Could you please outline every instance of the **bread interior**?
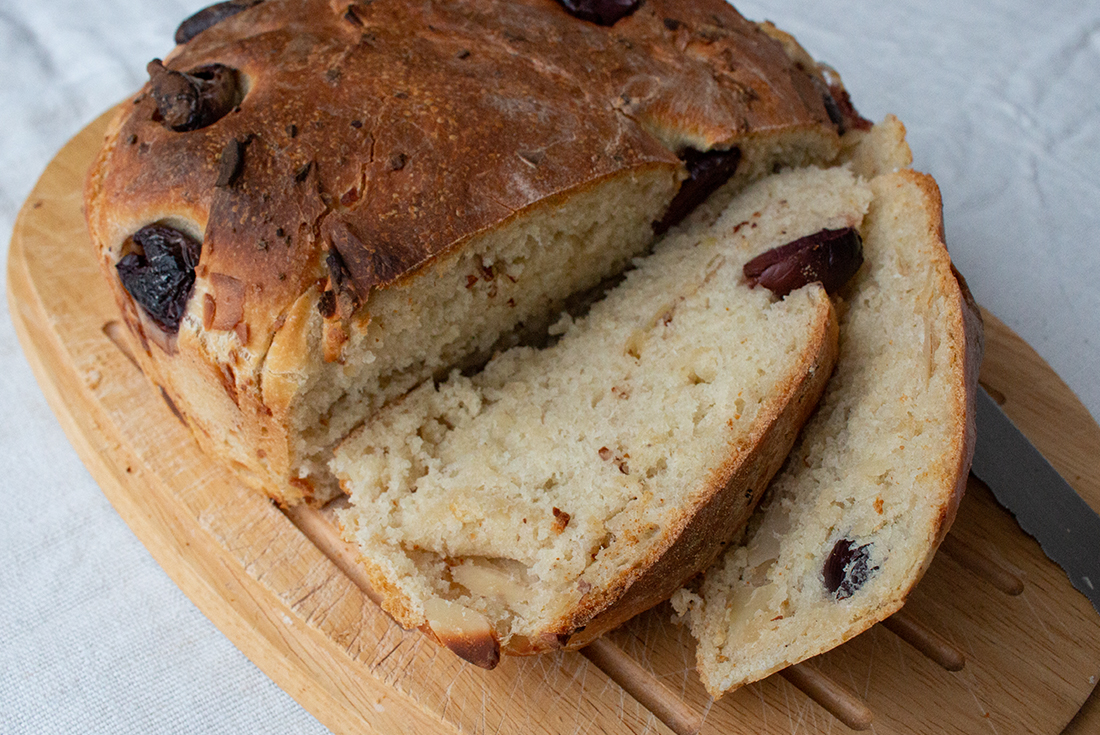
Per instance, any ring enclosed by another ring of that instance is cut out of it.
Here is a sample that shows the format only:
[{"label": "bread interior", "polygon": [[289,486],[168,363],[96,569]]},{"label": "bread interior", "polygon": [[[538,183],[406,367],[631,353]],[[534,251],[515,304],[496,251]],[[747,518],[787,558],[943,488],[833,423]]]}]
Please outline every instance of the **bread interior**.
[{"label": "bread interior", "polygon": [[670,235],[585,317],[555,324],[562,340],[544,351],[522,346],[497,355],[480,373],[467,377],[455,372],[442,384],[429,381],[381,411],[337,449],[332,467],[351,497],[352,508],[341,516],[350,537],[357,541],[375,587],[385,591],[383,605],[406,627],[430,624],[441,600],[483,616],[498,639],[519,649],[586,622],[664,552],[696,510],[709,501],[728,469],[749,455],[790,395],[790,387],[811,370],[831,313],[829,298],[814,284],[781,298],[745,283],[741,266],[758,253],[821,229],[854,226],[861,220],[869,195],[848,170],[808,168],[771,177],[753,186],[712,226],[696,226]]},{"label": "bread interior", "polygon": [[443,375],[456,364],[484,359],[503,336],[544,330],[572,293],[594,287],[603,279],[624,269],[632,257],[650,246],[654,214],[663,212],[679,186],[679,172],[661,165],[607,180],[573,195],[566,206],[550,201],[525,212],[522,218],[479,235],[452,255],[433,262],[429,275],[410,278],[372,293],[360,312],[370,320],[363,329],[352,332],[339,363],[320,364],[300,390],[291,414],[292,460],[300,477],[312,477],[321,488],[330,477],[327,466],[334,445],[374,411],[432,376]]},{"label": "bread interior", "polygon": [[[382,406],[431,377],[442,378],[454,367],[484,361],[493,351],[543,335],[572,297],[625,270],[633,258],[648,251],[654,243],[653,223],[661,218],[680,185],[682,173],[666,165],[655,165],[614,176],[532,207],[510,221],[481,234],[430,265],[430,277],[412,277],[372,293],[357,317],[362,328],[352,330],[339,363],[317,363],[312,371],[305,371],[290,411],[290,463],[293,476],[309,479],[320,501],[334,496],[338,490],[326,466],[334,445]],[[836,138],[817,128],[786,133],[781,139],[763,136],[745,141],[737,174],[686,220],[680,230],[713,222],[730,199],[748,184],[778,167],[828,161],[837,154]]]}]

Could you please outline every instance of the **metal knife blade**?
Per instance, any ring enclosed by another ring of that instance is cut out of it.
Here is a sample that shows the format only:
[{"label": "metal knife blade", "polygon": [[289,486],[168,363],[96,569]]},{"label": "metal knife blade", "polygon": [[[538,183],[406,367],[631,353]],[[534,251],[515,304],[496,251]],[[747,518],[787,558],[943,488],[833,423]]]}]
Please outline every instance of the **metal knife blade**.
[{"label": "metal knife blade", "polygon": [[984,389],[979,388],[976,404],[977,442],[971,471],[989,487],[998,501],[1014,514],[1022,529],[1037,540],[1045,554],[1065,571],[1074,587],[1084,594],[1100,613],[1100,517],[1085,502],[1017,428]]}]

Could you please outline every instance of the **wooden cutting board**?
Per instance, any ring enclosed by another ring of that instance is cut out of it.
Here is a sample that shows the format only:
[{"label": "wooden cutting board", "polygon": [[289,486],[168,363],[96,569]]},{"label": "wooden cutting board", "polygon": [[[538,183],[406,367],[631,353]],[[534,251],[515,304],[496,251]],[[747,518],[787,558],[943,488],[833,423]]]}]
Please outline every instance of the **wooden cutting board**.
[{"label": "wooden cutting board", "polygon": [[[19,215],[8,262],[9,298],[14,324],[39,382],[74,446],[112,504],[174,581],[245,654],[329,728],[339,733],[689,733],[836,733],[848,729],[804,691],[856,725],[870,716],[877,733],[1059,733],[1086,702],[1100,675],[1100,617],[984,488],[973,483],[946,544],[901,614],[826,655],[712,702],[696,679],[691,635],[673,623],[668,606],[658,607],[581,652],[505,661],[491,673],[470,666],[416,632],[404,632],[374,604],[350,550],[339,541],[325,511],[284,511],[246,489],[199,452],[189,433],[121,349],[116,314],[93,258],[80,211],[83,174],[102,138],[106,115],[75,137],[48,167]],[[1015,420],[1093,507],[1100,507],[1100,427],[1043,361],[999,321],[987,314],[987,353],[981,379]],[[1100,708],[1090,704],[1067,731],[1100,732]],[[966,666],[952,673],[934,661],[957,666],[962,655]]]}]

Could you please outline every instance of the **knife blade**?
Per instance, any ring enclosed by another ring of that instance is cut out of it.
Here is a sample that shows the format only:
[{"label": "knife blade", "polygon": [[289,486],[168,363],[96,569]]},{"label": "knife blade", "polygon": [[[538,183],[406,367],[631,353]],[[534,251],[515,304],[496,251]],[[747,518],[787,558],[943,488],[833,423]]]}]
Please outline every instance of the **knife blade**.
[{"label": "knife blade", "polygon": [[1013,513],[1022,529],[1037,540],[1045,554],[1065,571],[1074,587],[1085,595],[1100,613],[1100,516],[1084,501],[1012,422],[985,390],[979,387],[976,404],[977,440],[971,471],[989,487],[998,501]]}]

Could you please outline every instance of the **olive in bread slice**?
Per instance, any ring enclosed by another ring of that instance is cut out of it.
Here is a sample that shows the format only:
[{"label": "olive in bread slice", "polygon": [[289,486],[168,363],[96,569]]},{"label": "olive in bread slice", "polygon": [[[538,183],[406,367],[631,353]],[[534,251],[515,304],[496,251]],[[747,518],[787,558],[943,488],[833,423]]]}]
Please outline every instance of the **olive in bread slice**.
[{"label": "olive in bread slice", "polygon": [[[974,442],[973,401],[981,355],[981,319],[965,284],[953,268],[944,244],[939,190],[932,178],[904,167],[910,159],[900,123],[889,119],[862,142],[853,160],[876,175],[869,183],[874,196],[862,227],[865,265],[844,291],[840,323],[840,358],[818,409],[748,525],[743,540],[725,552],[700,583],[676,593],[672,603],[687,619],[697,642],[698,670],[713,697],[840,645],[898,610],[923,574],[953,520],[966,483]],[[890,159],[904,166],[891,172]]]}]

